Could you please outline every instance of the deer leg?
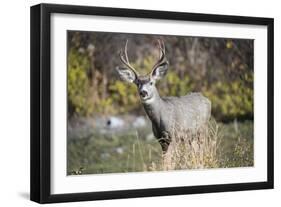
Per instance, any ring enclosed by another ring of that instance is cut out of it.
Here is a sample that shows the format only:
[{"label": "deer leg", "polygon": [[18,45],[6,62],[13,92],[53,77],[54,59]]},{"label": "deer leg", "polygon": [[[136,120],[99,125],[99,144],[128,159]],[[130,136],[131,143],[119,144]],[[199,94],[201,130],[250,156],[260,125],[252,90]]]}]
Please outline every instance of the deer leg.
[{"label": "deer leg", "polygon": [[161,138],[158,140],[161,146],[163,154],[165,154],[167,152],[169,145],[171,141],[171,140],[168,134],[166,132],[165,135]]},{"label": "deer leg", "polygon": [[163,154],[165,154],[167,152],[169,145],[170,144],[165,141],[163,141],[159,140],[159,142],[161,146]]},{"label": "deer leg", "polygon": [[172,160],[173,154],[173,148],[174,147],[170,146],[171,140],[167,133],[167,135],[163,139],[159,140],[162,148],[163,167],[164,170],[171,170],[175,169],[175,164],[173,162],[173,158]]}]

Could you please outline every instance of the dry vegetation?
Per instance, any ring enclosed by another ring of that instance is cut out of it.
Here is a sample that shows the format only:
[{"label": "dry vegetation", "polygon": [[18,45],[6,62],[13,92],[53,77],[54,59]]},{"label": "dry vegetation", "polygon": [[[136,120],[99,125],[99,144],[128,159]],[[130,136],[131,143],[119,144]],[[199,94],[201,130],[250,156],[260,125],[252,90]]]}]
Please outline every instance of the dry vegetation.
[{"label": "dry vegetation", "polygon": [[172,141],[167,152],[163,157],[163,162],[161,168],[164,170],[187,169],[192,169],[213,168],[218,167],[218,162],[217,149],[219,146],[220,138],[218,125],[213,121],[206,126],[204,126],[194,132],[190,131],[182,130],[178,127],[174,132]]},{"label": "dry vegetation", "polygon": [[154,171],[171,170],[194,169],[215,168],[219,167],[219,159],[218,150],[220,146],[220,142],[222,138],[222,135],[218,125],[213,119],[208,124],[193,131],[189,130],[184,130],[180,127],[176,127],[173,131],[172,140],[166,153],[162,155],[162,161],[158,163],[152,162],[148,167],[146,163],[143,162],[144,170]]}]

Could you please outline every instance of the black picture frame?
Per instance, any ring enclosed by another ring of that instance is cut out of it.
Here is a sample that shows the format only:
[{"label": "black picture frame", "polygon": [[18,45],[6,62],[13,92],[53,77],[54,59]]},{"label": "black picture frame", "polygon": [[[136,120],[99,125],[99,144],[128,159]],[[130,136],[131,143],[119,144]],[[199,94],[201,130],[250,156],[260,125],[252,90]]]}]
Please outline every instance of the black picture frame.
[{"label": "black picture frame", "polygon": [[[47,4],[40,4],[31,7],[31,34],[30,38],[31,46],[31,55],[30,59],[31,65],[31,140],[30,163],[31,161],[30,177],[30,199],[35,202],[44,203],[80,201],[110,199],[128,198],[152,196],[159,196],[187,194],[249,190],[262,189],[271,189],[274,185],[274,155],[273,138],[274,114],[273,97],[274,93],[273,82],[273,64],[274,21],[272,18],[268,18],[237,16],[201,14],[161,11],[143,10],[112,8],[80,6]],[[51,96],[50,43],[50,31],[51,33],[50,17],[52,13],[60,13],[122,17],[145,18],[171,20],[191,21],[196,22],[219,23],[244,24],[251,25],[262,25],[267,26],[267,73],[268,77],[267,84],[267,91],[268,95],[267,100],[267,118],[267,181],[263,182],[255,182],[232,184],[226,184],[195,186],[142,189],[114,191],[77,193],[71,194],[51,194],[50,189],[50,170],[51,166],[50,157],[51,142],[50,144],[51,116],[50,111],[51,103]]]}]

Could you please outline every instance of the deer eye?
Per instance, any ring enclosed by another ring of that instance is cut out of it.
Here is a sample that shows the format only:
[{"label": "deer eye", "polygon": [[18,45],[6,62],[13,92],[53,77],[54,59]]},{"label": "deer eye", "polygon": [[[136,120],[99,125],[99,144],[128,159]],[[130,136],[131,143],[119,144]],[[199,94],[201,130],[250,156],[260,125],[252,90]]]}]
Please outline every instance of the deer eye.
[{"label": "deer eye", "polygon": [[153,85],[153,82],[150,82],[150,85]]}]

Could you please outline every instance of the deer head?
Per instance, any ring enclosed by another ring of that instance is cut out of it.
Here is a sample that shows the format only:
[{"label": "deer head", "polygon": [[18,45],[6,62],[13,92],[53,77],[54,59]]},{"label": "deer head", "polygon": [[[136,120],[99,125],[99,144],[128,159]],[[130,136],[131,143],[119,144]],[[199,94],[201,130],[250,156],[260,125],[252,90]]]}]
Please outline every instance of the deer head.
[{"label": "deer head", "polygon": [[123,68],[117,68],[117,71],[122,80],[127,81],[127,82],[136,84],[140,97],[141,101],[145,103],[147,103],[153,100],[154,98],[159,96],[157,90],[155,86],[156,81],[159,80],[164,77],[167,72],[168,68],[168,61],[166,60],[165,53],[165,47],[163,41],[158,40],[160,54],[158,60],[152,68],[151,72],[145,75],[141,75],[130,65],[127,53],[127,49],[128,39],[126,42],[124,52],[121,48],[120,54],[119,54],[121,62],[127,67]]}]

